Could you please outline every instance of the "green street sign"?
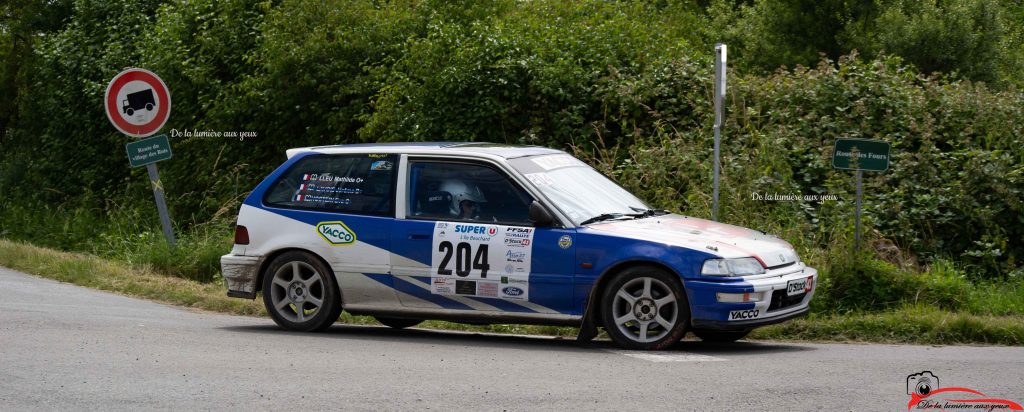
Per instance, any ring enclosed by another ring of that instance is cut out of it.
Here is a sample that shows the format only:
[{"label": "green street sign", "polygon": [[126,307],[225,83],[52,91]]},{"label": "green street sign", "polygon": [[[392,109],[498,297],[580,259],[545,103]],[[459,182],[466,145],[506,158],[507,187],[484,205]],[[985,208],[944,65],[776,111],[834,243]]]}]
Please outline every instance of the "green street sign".
[{"label": "green street sign", "polygon": [[832,160],[833,168],[838,169],[872,171],[886,171],[889,166],[890,144],[880,140],[858,139],[836,139]]},{"label": "green street sign", "polygon": [[127,143],[126,148],[131,167],[143,166],[165,160],[170,159],[172,155],[168,138],[166,134],[162,134],[157,136]]}]

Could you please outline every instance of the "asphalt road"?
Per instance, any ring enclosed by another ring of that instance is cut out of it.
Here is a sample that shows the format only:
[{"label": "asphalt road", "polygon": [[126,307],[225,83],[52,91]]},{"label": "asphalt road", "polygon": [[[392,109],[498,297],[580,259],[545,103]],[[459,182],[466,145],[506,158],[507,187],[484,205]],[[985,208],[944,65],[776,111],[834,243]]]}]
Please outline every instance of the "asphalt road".
[{"label": "asphalt road", "polygon": [[380,327],[336,325],[324,334],[289,333],[277,328],[271,320],[203,313],[68,285],[0,268],[0,410],[274,409],[431,410],[625,410],[648,409],[695,410],[907,410],[906,377],[927,370],[939,377],[941,386],[966,386],[991,396],[1024,402],[1024,348],[744,342],[718,347],[684,341],[675,350],[653,353],[618,351],[608,341],[588,344],[542,337],[488,335],[415,329],[401,331]]}]

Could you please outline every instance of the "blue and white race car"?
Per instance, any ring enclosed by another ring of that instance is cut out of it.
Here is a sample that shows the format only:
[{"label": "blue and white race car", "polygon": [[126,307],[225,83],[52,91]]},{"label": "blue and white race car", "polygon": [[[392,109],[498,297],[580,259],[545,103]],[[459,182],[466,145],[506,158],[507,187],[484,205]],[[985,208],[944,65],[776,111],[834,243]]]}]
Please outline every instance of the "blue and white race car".
[{"label": "blue and white race car", "polygon": [[328,146],[287,150],[288,159],[252,191],[239,211],[233,250],[220,259],[229,296],[254,299],[262,289],[265,306],[276,323],[290,330],[321,331],[335,322],[343,309],[355,315],[369,315],[394,328],[410,327],[428,318],[473,323],[514,323],[580,326],[580,340],[591,339],[602,326],[619,346],[636,349],[662,349],[680,340],[688,330],[709,341],[734,341],[755,328],[807,314],[818,272],[802,263],[790,243],[758,231],[653,209],[624,189],[572,155],[549,148],[476,143],[407,143]]}]

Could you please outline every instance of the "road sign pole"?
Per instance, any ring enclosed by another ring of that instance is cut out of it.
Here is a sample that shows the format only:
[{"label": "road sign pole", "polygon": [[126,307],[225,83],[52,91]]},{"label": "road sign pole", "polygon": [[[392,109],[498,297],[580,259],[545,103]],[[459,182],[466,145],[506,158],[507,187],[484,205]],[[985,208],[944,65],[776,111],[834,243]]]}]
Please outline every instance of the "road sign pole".
[{"label": "road sign pole", "polygon": [[859,251],[860,246],[861,220],[862,196],[862,170],[857,169],[855,173],[856,189],[855,223],[855,251]]},{"label": "road sign pole", "polygon": [[165,200],[163,188],[155,162],[170,159],[172,155],[170,145],[166,135],[147,138],[162,129],[169,117],[171,106],[171,94],[165,83],[155,73],[139,68],[126,68],[115,76],[108,84],[104,95],[103,106],[108,119],[116,129],[128,136],[144,139],[128,143],[125,147],[131,167],[146,165],[164,234],[170,246],[174,247],[176,242]]},{"label": "road sign pole", "polygon": [[712,219],[714,221],[718,221],[719,184],[720,162],[720,125],[714,125],[714,153],[713,174],[714,172],[713,181],[713,196]]},{"label": "road sign pole", "polygon": [[176,245],[170,218],[166,204],[162,185],[157,167],[155,163],[151,163],[146,166],[153,191],[154,196],[158,211],[160,220],[164,234],[171,247]]},{"label": "road sign pole", "polygon": [[713,185],[713,193],[712,220],[718,221],[719,188],[721,127],[723,118],[724,104],[724,97],[726,85],[726,70],[727,48],[725,44],[718,43],[715,47],[715,67],[714,90],[715,122],[713,127],[714,137]]}]

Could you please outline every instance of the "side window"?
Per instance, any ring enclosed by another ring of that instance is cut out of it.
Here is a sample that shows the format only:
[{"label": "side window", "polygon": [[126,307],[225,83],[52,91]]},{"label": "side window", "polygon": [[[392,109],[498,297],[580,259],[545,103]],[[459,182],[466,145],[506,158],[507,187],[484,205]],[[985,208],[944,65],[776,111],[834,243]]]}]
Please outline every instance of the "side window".
[{"label": "side window", "polygon": [[358,155],[313,155],[302,159],[295,164],[274,183],[264,199],[265,203],[272,206],[346,213],[374,215],[389,215],[393,212],[394,178],[398,155],[370,154]]},{"label": "side window", "polygon": [[426,161],[411,162],[409,196],[409,218],[490,222],[514,225],[531,225],[528,216],[529,206],[532,201],[532,197],[516,185],[503,173],[490,167],[476,164]]}]

